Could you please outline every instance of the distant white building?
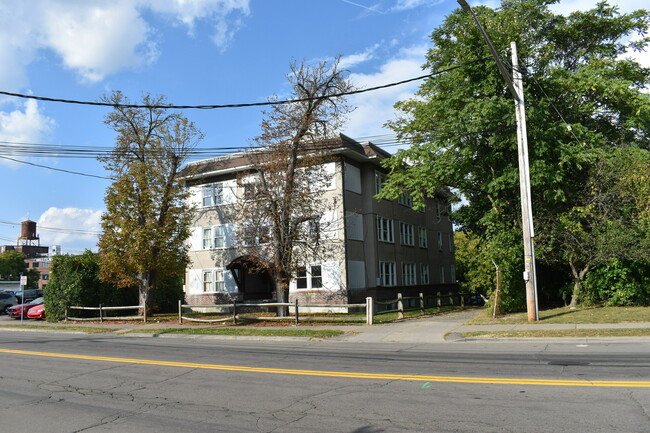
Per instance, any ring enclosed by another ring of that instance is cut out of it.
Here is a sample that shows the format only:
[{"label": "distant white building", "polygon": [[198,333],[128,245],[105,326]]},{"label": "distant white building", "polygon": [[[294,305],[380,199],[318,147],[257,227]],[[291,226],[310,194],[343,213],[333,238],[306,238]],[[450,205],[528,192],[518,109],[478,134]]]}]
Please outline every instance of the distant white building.
[{"label": "distant white building", "polygon": [[[290,285],[290,300],[298,299],[303,303],[346,303],[359,301],[367,296],[392,297],[396,292],[411,293],[456,290],[452,223],[449,219],[447,198],[444,194],[428,199],[424,211],[412,210],[412,200],[407,196],[394,201],[374,199],[381,188],[386,175],[379,162],[391,155],[371,143],[359,143],[341,134],[338,139],[327,143],[332,159],[324,167],[331,175],[331,180],[322,193],[333,205],[321,219],[330,223],[321,237],[325,247],[317,262],[308,258]],[[230,155],[191,163],[183,170],[182,177],[191,194],[191,203],[196,209],[189,246],[191,263],[186,273],[185,295],[187,302],[193,305],[208,305],[232,301],[275,299],[275,284],[268,273],[253,268],[250,248],[242,248],[245,240],[237,239],[235,211],[237,201],[243,199],[245,192],[237,176],[251,167],[245,153],[235,153]],[[258,233],[255,243],[263,244],[266,240]]]}]

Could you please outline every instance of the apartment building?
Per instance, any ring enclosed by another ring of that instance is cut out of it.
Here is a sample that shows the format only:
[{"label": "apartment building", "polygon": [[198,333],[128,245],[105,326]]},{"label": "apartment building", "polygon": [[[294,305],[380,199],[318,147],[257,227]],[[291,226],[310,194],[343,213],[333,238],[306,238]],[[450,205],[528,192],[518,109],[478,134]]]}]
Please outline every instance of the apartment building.
[{"label": "apartment building", "polygon": [[[431,293],[456,289],[452,224],[448,217],[447,195],[443,192],[438,196],[427,199],[425,210],[413,210],[411,197],[401,197],[397,200],[378,200],[373,197],[381,190],[386,174],[380,163],[391,154],[370,143],[360,143],[341,134],[339,138],[326,142],[328,160],[322,167],[330,175],[321,192],[325,200],[332,204],[322,216],[322,247],[319,254],[304,257],[304,266],[299,269],[290,285],[289,300],[299,299],[301,303],[346,303],[359,301],[367,296],[389,297],[396,292]],[[245,152],[190,163],[183,169],[182,178],[190,192],[190,201],[196,210],[189,245],[191,263],[186,272],[185,296],[188,303],[194,305],[209,305],[232,301],[275,299],[275,287],[271,276],[257,265],[256,250],[263,248],[268,239],[263,227],[251,227],[251,235],[245,230],[237,230],[237,202],[246,198],[246,184],[242,182],[242,173],[251,169]]]}]

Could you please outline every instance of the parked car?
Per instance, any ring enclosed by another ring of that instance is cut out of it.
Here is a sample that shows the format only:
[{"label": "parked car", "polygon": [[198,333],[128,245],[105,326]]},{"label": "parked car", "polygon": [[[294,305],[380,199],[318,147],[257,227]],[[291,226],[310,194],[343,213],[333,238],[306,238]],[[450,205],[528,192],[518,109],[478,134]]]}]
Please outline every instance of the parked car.
[{"label": "parked car", "polygon": [[26,317],[27,313],[29,309],[39,305],[43,304],[44,300],[42,297],[33,300],[28,303],[16,305],[11,307],[7,310],[7,316],[18,319],[22,317]]},{"label": "parked car", "polygon": [[[15,293],[15,295],[19,302],[23,302],[26,303],[43,296],[43,291],[39,289],[35,289],[33,290],[29,290],[19,291]],[[23,300],[23,296],[24,294],[24,298]]]},{"label": "parked car", "polygon": [[31,308],[27,311],[27,318],[32,319],[45,319],[45,309],[44,304],[40,304],[42,305],[38,305]]},{"label": "parked car", "polygon": [[2,292],[0,295],[0,311],[5,314],[7,314],[7,310],[11,307],[18,304],[19,302],[18,300],[12,292]]}]

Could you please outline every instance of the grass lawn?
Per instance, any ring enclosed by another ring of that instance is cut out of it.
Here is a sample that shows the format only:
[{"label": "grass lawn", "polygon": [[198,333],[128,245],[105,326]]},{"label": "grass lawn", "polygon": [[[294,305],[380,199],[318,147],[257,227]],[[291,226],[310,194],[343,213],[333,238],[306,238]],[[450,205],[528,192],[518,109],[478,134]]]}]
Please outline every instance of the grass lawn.
[{"label": "grass lawn", "polygon": [[342,335],[345,333],[339,330],[317,329],[297,329],[275,328],[235,328],[226,327],[222,328],[171,328],[149,329],[135,329],[129,332],[134,333],[169,334],[211,335],[253,336],[271,336],[294,337],[323,338],[329,338]]},{"label": "grass lawn", "polygon": [[[585,324],[650,322],[650,307],[582,307],[572,310],[567,307],[562,307],[553,309],[540,311],[539,316],[540,320],[536,323],[553,324]],[[527,314],[523,313],[510,314],[493,319],[490,311],[485,310],[485,314],[482,314],[464,324],[471,325],[515,324],[523,323],[528,323]]]},{"label": "grass lawn", "polygon": [[630,329],[576,329],[554,330],[537,330],[515,331],[483,331],[463,332],[464,338],[553,338],[562,337],[585,338],[616,337],[650,337],[650,328],[632,328]]},{"label": "grass lawn", "polygon": [[116,331],[120,328],[90,327],[92,326],[81,326],[53,325],[35,325],[27,324],[21,325],[17,324],[13,325],[1,325],[0,328],[30,329],[37,330],[53,330],[72,331],[88,333],[107,333]]}]

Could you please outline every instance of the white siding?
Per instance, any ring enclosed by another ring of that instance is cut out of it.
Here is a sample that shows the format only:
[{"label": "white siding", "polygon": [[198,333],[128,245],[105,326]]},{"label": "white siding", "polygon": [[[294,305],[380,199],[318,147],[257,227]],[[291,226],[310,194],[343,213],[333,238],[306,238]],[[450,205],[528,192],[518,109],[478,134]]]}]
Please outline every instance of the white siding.
[{"label": "white siding", "polygon": [[339,262],[335,261],[325,262],[321,263],[322,269],[322,275],[323,289],[333,291],[337,291],[341,289],[340,278],[340,267]]},{"label": "white siding", "polygon": [[202,281],[202,275],[203,269],[189,269],[189,294],[198,294],[203,292]]},{"label": "white siding", "polygon": [[236,202],[237,181],[238,180],[234,179],[223,182],[223,204],[232,204]]},{"label": "white siding", "polygon": [[189,246],[189,251],[197,251],[203,249],[203,227],[191,227],[190,231]]},{"label": "white siding", "polygon": [[322,239],[338,239],[338,229],[337,210],[332,210],[324,213],[320,220],[321,233],[320,234]]},{"label": "white siding", "polygon": [[201,207],[202,203],[202,187],[200,186],[193,186],[188,188],[189,193],[189,197],[188,199],[190,206],[199,207]]}]

